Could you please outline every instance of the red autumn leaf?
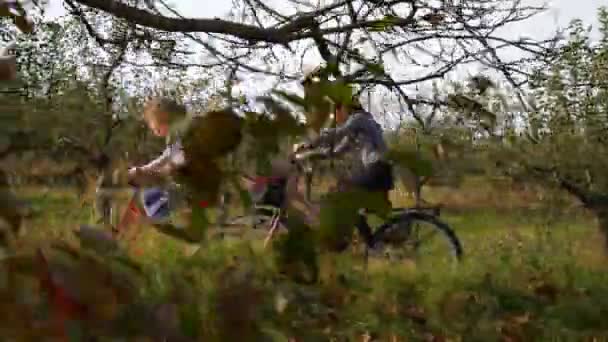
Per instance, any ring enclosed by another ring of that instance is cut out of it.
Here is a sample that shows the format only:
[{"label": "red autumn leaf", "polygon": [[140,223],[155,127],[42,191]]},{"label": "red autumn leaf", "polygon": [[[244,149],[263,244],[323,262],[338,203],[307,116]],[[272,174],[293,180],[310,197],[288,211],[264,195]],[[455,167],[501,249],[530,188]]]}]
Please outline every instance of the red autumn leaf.
[{"label": "red autumn leaf", "polygon": [[46,292],[49,297],[54,319],[60,333],[63,337],[67,339],[67,332],[65,326],[67,320],[70,319],[83,317],[86,313],[86,306],[80,303],[74,298],[69,293],[66,289],[59,285],[54,281],[48,261],[40,249],[38,249],[36,255],[41,267],[41,271],[39,276],[40,286],[42,290]]}]

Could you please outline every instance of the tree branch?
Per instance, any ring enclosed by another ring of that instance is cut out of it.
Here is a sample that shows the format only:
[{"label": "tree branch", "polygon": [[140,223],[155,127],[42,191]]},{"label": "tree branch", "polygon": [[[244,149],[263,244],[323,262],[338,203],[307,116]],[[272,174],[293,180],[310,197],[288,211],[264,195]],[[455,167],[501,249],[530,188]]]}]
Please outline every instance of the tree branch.
[{"label": "tree branch", "polygon": [[292,39],[291,33],[302,29],[302,22],[295,20],[279,28],[261,28],[251,25],[243,24],[217,19],[198,19],[172,18],[157,14],[125,4],[115,0],[74,0],[78,3],[107,12],[119,18],[147,27],[169,32],[198,32],[215,33],[231,35],[243,39],[256,42],[261,41],[277,43],[286,43]]}]

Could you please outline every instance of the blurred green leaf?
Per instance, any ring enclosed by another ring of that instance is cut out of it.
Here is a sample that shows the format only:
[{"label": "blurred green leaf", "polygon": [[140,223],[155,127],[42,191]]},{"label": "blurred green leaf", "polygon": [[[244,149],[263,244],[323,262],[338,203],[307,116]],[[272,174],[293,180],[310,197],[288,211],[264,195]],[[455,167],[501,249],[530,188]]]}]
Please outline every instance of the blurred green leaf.
[{"label": "blurred green leaf", "polygon": [[238,175],[233,175],[230,179],[231,182],[234,187],[237,191],[239,195],[239,197],[242,203],[243,208],[247,209],[252,207],[253,204],[250,193],[245,189],[242,188],[240,183],[238,179],[237,180]]},{"label": "blurred green leaf", "polygon": [[260,151],[267,153],[271,153],[278,150],[279,140],[280,137],[279,132],[272,119],[268,115],[255,113],[247,113],[246,122],[246,128],[248,133],[255,139],[256,146],[252,146]]},{"label": "blurred green leaf", "polygon": [[380,32],[385,31],[389,29],[393,26],[399,23],[399,17],[392,15],[386,15],[384,18],[377,22],[372,25],[369,30],[373,32]]},{"label": "blurred green leaf", "polygon": [[335,62],[329,62],[323,70],[324,78],[326,78],[330,76],[331,75],[338,75],[340,72],[339,68],[339,64]]},{"label": "blurred green leaf", "polygon": [[186,134],[196,119],[197,118],[191,115],[186,115],[185,117],[180,120],[171,123],[169,128],[170,136],[173,137],[178,137],[182,136]]},{"label": "blurred green leaf", "polygon": [[222,157],[236,149],[242,139],[242,133],[243,121],[232,109],[226,108],[226,109],[208,112],[204,116],[192,118],[188,125],[187,131],[183,134],[182,141],[184,152],[189,163],[193,163],[199,161],[206,161]]},{"label": "blurred green leaf", "polygon": [[343,82],[339,81],[333,82],[326,82],[321,84],[321,88],[326,95],[335,102],[339,102],[343,104],[348,105],[352,102],[353,90],[351,86]]},{"label": "blurred green leaf", "polygon": [[275,263],[278,269],[292,278],[297,281],[303,281],[309,283],[317,281],[319,270],[315,234],[304,222],[301,218],[301,214],[294,210],[289,213],[286,223],[288,230],[288,234],[279,237],[273,241],[273,249],[275,253]]},{"label": "blurred green leaf", "polygon": [[305,109],[306,123],[309,128],[316,132],[319,132],[326,122],[332,110],[332,106],[331,101],[328,100],[329,95],[327,94],[324,83],[314,83],[306,86],[305,89],[305,99],[306,105]]},{"label": "blurred green leaf", "polygon": [[192,212],[192,226],[202,234],[206,233],[209,225],[209,221],[207,215],[207,209],[202,207],[201,205],[195,205],[191,208]]},{"label": "blurred green leaf", "polygon": [[178,181],[185,185],[190,194],[198,201],[207,201],[210,206],[214,206],[217,201],[222,182],[224,181],[225,174],[220,168],[216,162],[201,158],[201,159],[188,160],[186,166],[180,170],[176,177]]},{"label": "blurred green leaf", "polygon": [[409,151],[401,149],[391,149],[388,154],[388,159],[391,160],[400,166],[404,167],[408,169],[418,177],[425,177],[433,175],[433,164],[429,159],[419,156],[416,151]]},{"label": "blurred green leaf", "polygon": [[[201,311],[198,305],[181,305],[180,308],[180,324],[181,332],[185,335],[192,338],[198,337],[200,333],[201,319]],[[191,304],[196,304],[195,302]]]},{"label": "blurred green leaf", "polygon": [[367,67],[368,71],[377,76],[384,76],[385,74],[385,70],[383,65],[379,63],[371,63],[367,65]]},{"label": "blurred green leaf", "polygon": [[272,93],[287,101],[292,104],[303,108],[306,106],[306,102],[304,98],[292,93],[290,93],[280,90],[273,90]]},{"label": "blurred green leaf", "polygon": [[390,205],[385,199],[383,194],[379,192],[370,192],[359,190],[354,190],[328,194],[323,200],[321,204],[320,217],[320,229],[319,227],[320,238],[323,244],[331,249],[336,248],[350,240],[358,218],[360,209],[365,208],[381,217],[387,217],[390,211]]}]

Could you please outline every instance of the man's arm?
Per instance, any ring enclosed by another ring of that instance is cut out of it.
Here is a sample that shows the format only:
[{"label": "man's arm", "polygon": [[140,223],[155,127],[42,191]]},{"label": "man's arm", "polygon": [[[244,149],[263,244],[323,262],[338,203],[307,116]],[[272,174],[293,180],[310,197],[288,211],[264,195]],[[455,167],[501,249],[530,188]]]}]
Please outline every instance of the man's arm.
[{"label": "man's arm", "polygon": [[350,136],[345,136],[340,142],[334,149],[332,153],[334,155],[338,156],[343,154],[353,149],[352,137],[351,139]]},{"label": "man's arm", "polygon": [[315,140],[309,144],[313,147],[329,144],[333,141],[333,142],[342,140],[350,135],[354,134],[361,124],[362,115],[358,114],[353,114],[355,115],[350,116],[346,122],[342,125],[334,129],[328,129]]}]

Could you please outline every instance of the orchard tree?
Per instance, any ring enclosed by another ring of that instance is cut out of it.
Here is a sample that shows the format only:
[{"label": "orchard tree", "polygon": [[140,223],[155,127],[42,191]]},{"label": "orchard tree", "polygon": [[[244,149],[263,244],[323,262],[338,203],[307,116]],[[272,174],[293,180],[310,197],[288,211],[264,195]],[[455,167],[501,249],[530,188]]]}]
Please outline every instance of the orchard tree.
[{"label": "orchard tree", "polygon": [[[500,1],[469,1],[451,0],[439,2],[414,0],[402,0],[383,2],[355,1],[334,1],[320,5],[301,1],[287,1],[270,5],[259,1],[236,1],[228,18],[186,18],[162,1],[128,0],[66,0],[65,4],[72,14],[77,15],[100,44],[109,45],[129,41],[133,46],[151,44],[160,49],[155,63],[196,66],[185,58],[196,46],[203,49],[203,65],[209,68],[228,65],[237,66],[240,72],[259,73],[285,80],[294,80],[300,78],[302,59],[317,56],[329,65],[334,76],[343,78],[347,83],[385,87],[396,93],[403,103],[411,109],[416,105],[425,101],[412,95],[407,87],[442,78],[459,66],[476,62],[498,71],[515,87],[519,87],[526,82],[531,61],[547,62],[554,40],[535,41],[526,37],[505,38],[496,32],[511,28],[543,11],[544,8],[524,5],[520,0]],[[521,52],[523,57],[510,60],[502,53],[509,50]],[[388,64],[407,65],[408,73]],[[174,51],[174,57],[160,52]],[[110,21],[113,29],[107,28]]]},{"label": "orchard tree", "polygon": [[523,117],[526,127],[522,135],[511,132],[505,135],[502,144],[494,146],[494,151],[500,169],[519,179],[533,178],[542,182],[555,185],[571,194],[597,216],[600,228],[604,234],[608,234],[608,178],[604,175],[608,165],[604,156],[608,151],[608,140],[606,136],[608,125],[606,114],[608,110],[608,10],[602,7],[598,13],[600,39],[596,42],[589,39],[590,27],[585,27],[580,20],[573,21],[569,28],[568,42],[559,47],[558,59],[547,69],[539,69],[530,83],[535,101],[528,101],[530,106],[528,112],[518,111]]}]

